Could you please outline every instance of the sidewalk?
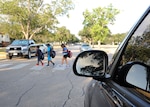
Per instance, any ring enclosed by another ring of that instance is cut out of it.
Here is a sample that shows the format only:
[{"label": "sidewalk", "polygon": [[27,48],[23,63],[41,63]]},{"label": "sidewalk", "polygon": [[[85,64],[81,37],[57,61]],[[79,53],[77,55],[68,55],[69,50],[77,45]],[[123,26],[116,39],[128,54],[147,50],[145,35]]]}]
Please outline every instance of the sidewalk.
[{"label": "sidewalk", "polygon": [[6,53],[4,52],[0,52],[0,61],[2,59],[6,59]]}]

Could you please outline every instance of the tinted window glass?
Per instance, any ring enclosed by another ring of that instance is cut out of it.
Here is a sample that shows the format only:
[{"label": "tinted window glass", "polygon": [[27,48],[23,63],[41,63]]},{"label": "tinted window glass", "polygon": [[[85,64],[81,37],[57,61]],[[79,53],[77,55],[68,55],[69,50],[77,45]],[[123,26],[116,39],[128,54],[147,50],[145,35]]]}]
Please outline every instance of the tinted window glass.
[{"label": "tinted window glass", "polygon": [[[141,62],[149,66],[150,66],[150,14],[148,14],[140,25],[136,30],[130,39],[126,48],[123,54],[122,59],[120,63],[120,66],[122,66],[129,62],[133,62],[136,61]],[[139,69],[139,67],[137,72],[137,69],[135,69],[137,74],[133,77],[142,81],[140,82],[136,81],[135,84],[137,85],[144,90],[146,91],[143,93],[144,92],[139,90],[141,89],[138,89],[138,92],[143,94],[144,96],[149,97],[150,97],[150,93],[145,94],[149,89],[146,89],[145,86],[141,86],[147,84],[147,79],[145,75],[145,70],[143,69]],[[128,79],[129,84],[130,83],[132,83],[135,81],[131,80],[134,78],[130,79]],[[139,79],[139,75],[141,75],[140,77]]]},{"label": "tinted window glass", "polygon": [[144,63],[148,65],[150,65],[150,13],[141,24],[135,32],[131,38],[124,53],[123,60],[122,59],[123,65],[130,61],[139,61]]},{"label": "tinted window glass", "polygon": [[12,42],[12,45],[28,45],[28,40],[16,40]]}]

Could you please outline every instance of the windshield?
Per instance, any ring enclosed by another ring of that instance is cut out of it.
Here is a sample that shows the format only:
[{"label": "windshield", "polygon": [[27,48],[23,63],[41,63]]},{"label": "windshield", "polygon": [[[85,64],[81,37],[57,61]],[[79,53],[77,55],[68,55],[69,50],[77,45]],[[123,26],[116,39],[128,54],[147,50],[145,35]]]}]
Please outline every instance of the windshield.
[{"label": "windshield", "polygon": [[27,46],[28,44],[28,40],[16,40],[12,42],[12,45],[18,45]]},{"label": "windshield", "polygon": [[89,45],[88,44],[84,44],[84,45],[81,46],[83,47],[89,47]]}]

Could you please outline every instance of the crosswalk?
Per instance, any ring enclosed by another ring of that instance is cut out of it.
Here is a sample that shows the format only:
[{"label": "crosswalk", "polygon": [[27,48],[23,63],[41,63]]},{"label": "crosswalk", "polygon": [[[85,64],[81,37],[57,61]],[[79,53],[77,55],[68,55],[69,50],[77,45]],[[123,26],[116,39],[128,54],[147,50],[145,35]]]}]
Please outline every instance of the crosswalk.
[{"label": "crosswalk", "polygon": [[16,65],[12,67],[10,68],[12,69],[20,69],[30,64],[18,64],[20,65]]},{"label": "crosswalk", "polygon": [[1,63],[0,68],[5,67],[13,64],[2,64]]},{"label": "crosswalk", "polygon": [[71,68],[71,66],[58,64],[55,64],[55,66],[51,66],[53,65],[49,66],[43,65],[45,66],[39,65],[40,66],[35,65],[31,65],[28,63],[21,63],[19,64],[0,64],[0,71],[7,70],[17,70],[22,69],[37,70],[41,70],[45,68],[53,69],[51,70],[54,72],[60,70],[64,70],[70,68]]}]

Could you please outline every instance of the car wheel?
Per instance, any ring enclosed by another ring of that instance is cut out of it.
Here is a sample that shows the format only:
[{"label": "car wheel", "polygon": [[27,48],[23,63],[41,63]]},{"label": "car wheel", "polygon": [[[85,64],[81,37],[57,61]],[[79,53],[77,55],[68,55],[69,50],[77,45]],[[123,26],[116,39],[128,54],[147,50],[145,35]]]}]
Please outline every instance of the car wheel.
[{"label": "car wheel", "polygon": [[31,52],[29,50],[28,55],[28,59],[31,59]]},{"label": "car wheel", "polygon": [[9,59],[12,59],[12,55],[9,55]]},{"label": "car wheel", "polygon": [[12,59],[12,54],[9,54],[7,55],[6,56],[7,59]]}]

